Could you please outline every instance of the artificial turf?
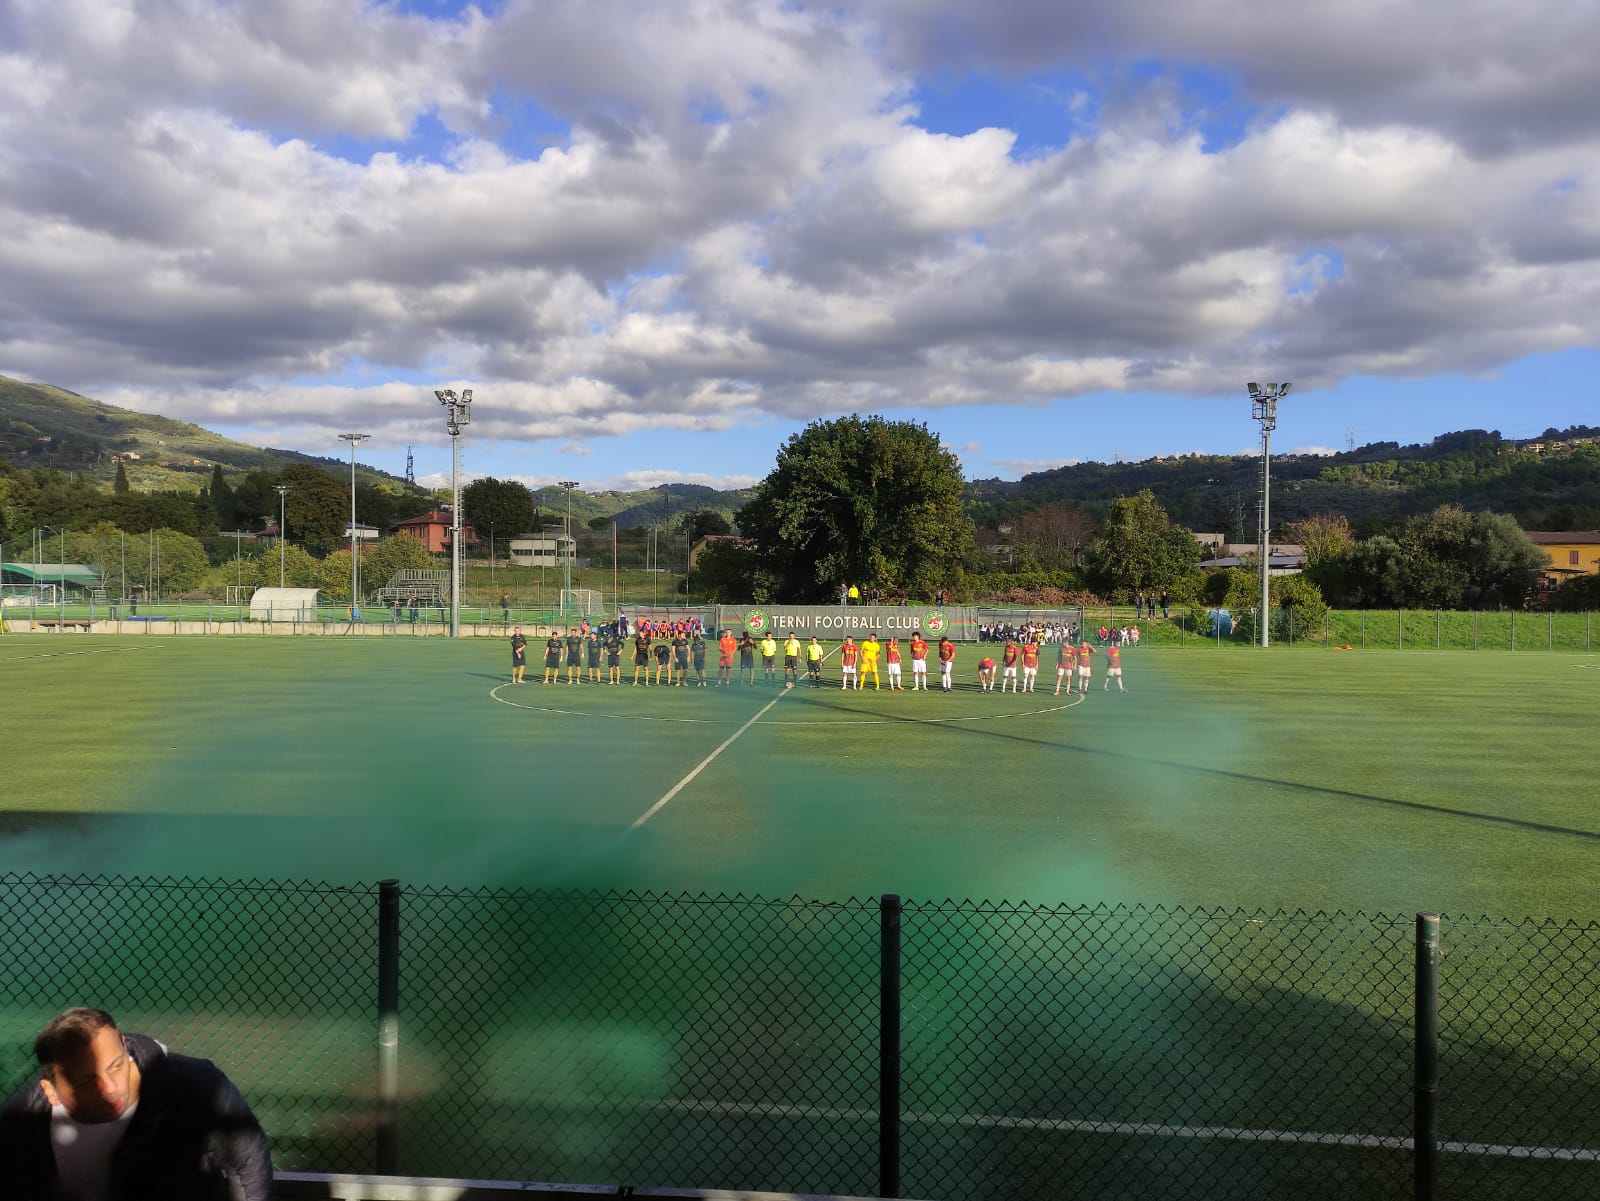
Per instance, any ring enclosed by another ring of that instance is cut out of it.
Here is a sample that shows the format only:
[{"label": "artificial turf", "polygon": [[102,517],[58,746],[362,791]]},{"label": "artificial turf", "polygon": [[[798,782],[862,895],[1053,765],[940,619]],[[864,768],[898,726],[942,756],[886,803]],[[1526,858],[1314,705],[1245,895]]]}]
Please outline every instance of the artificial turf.
[{"label": "artificial turf", "polygon": [[[7,636],[0,643],[12,730],[0,869],[342,881],[387,876],[468,886],[636,888],[838,898],[886,893],[1079,903],[1108,902],[1598,917],[1590,884],[1600,832],[1583,755],[1600,715],[1600,658],[1571,654],[1353,652],[1284,648],[1253,654],[1144,649],[1126,652],[1128,692],[1104,691],[1100,669],[1086,698],[1056,698],[1049,650],[1037,695],[980,694],[974,684],[977,647],[961,648],[955,693],[840,692],[831,659],[825,689],[566,686],[508,685],[502,640]],[[640,826],[633,825],[699,766],[701,770]]]}]

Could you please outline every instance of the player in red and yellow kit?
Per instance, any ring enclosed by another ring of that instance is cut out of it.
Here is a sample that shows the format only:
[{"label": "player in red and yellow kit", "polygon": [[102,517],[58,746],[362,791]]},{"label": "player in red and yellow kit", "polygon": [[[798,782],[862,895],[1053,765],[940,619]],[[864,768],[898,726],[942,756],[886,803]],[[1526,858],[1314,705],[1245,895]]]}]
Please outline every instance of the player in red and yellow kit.
[{"label": "player in red and yellow kit", "polygon": [[852,690],[856,685],[857,667],[860,657],[860,648],[853,640],[851,636],[847,635],[840,649],[840,658],[842,679],[841,690]]},{"label": "player in red and yellow kit", "polygon": [[914,630],[910,643],[913,681],[912,690],[927,690],[927,658],[928,644],[923,638],[919,630]]},{"label": "player in red and yellow kit", "polygon": [[1022,684],[1022,692],[1033,693],[1038,672],[1039,656],[1040,649],[1036,640],[1032,637],[1021,647]]},{"label": "player in red and yellow kit", "polygon": [[737,643],[730,630],[724,630],[718,641],[719,660],[718,669],[718,687],[730,686],[733,667],[734,655],[737,648]]},{"label": "player in red and yellow kit", "polygon": [[986,656],[979,661],[978,668],[978,675],[981,691],[988,692],[993,691],[994,675],[996,666],[995,661],[992,657]]},{"label": "player in red and yellow kit", "polygon": [[887,665],[890,690],[903,691],[902,680],[902,658],[900,645],[897,638],[892,637],[888,640],[885,650],[885,660]]},{"label": "player in red and yellow kit", "polygon": [[956,652],[955,644],[945,635],[940,641],[938,647],[938,652],[941,669],[941,684],[944,692],[953,692],[953,668]]},{"label": "player in red and yellow kit", "polygon": [[1094,652],[1090,644],[1086,640],[1079,643],[1077,654],[1077,670],[1080,695],[1086,695],[1092,673],[1092,659]]},{"label": "player in red and yellow kit", "polygon": [[1122,678],[1122,669],[1120,659],[1120,647],[1114,643],[1104,651],[1108,660],[1107,669],[1107,678],[1104,685],[1104,690],[1109,690],[1109,684],[1114,677],[1119,686],[1119,692],[1125,691]]},{"label": "player in red and yellow kit", "polygon": [[1002,654],[1002,674],[1000,690],[1004,692],[1009,680],[1012,692],[1017,692],[1017,666],[1019,654],[1019,649],[1017,645],[1012,639],[1007,638]]}]

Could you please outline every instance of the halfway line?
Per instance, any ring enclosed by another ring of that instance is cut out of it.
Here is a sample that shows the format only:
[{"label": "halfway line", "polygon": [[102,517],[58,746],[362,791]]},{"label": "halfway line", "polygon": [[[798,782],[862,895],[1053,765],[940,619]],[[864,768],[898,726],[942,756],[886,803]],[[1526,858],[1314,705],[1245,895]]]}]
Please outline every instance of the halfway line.
[{"label": "halfway line", "polygon": [[638,829],[668,804],[685,787],[693,780],[729,746],[783,698],[783,692],[769,702],[723,742],[645,812],[630,825],[629,830]]}]

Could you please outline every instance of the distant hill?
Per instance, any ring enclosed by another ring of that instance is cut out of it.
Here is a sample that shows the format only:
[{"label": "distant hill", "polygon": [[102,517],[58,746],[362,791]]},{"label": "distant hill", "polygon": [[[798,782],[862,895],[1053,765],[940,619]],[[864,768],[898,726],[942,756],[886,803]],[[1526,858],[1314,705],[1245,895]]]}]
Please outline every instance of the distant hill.
[{"label": "distant hill", "polygon": [[[132,487],[143,491],[202,487],[218,463],[228,475],[255,470],[276,470],[290,463],[305,463],[340,471],[340,460],[285,450],[260,448],[236,441],[193,424],[120,408],[59,388],[0,376],[0,458],[17,466],[45,466],[71,472],[90,480],[110,482],[121,459]],[[363,467],[360,473],[390,479],[396,478]]]},{"label": "distant hill", "polygon": [[[1506,439],[1497,431],[1471,430],[1442,434],[1427,444],[1372,443],[1334,456],[1273,455],[1273,527],[1317,513],[1342,512],[1362,531],[1446,503],[1513,514],[1525,528],[1579,529],[1600,527],[1600,427],[1575,426],[1523,439]],[[94,482],[110,484],[120,457],[135,490],[200,489],[218,463],[229,477],[255,470],[273,471],[291,463],[311,464],[343,475],[349,461],[248,445],[185,422],[119,408],[56,387],[0,377],[0,462],[60,469]],[[967,483],[968,508],[978,525],[997,525],[1049,504],[1079,505],[1098,515],[1116,498],[1149,488],[1176,521],[1192,529],[1227,533],[1233,541],[1254,538],[1260,464],[1255,456],[1182,455],[1127,463],[1086,463],[1030,474],[1017,481],[977,480]],[[624,530],[677,520],[682,514],[710,509],[731,518],[753,493],[675,482],[665,490],[572,492],[570,509],[575,526],[607,518]],[[545,525],[565,516],[567,497],[559,487],[536,489]],[[366,484],[400,484],[398,477],[361,465],[357,473]]]},{"label": "distant hill", "polygon": [[[226,478],[254,470],[274,471],[291,463],[311,464],[345,476],[349,460],[253,446],[227,438],[194,424],[115,407],[64,389],[0,376],[0,460],[19,466],[42,466],[68,471],[87,480],[110,484],[120,459],[133,488],[140,491],[196,490],[208,482],[215,465],[221,464]],[[631,492],[572,492],[573,523],[582,524],[604,516],[626,530],[662,521],[664,496],[660,489]],[[750,498],[749,491],[722,491],[699,485],[676,483],[669,485],[667,516],[674,522],[681,514],[710,509],[729,516]],[[566,495],[551,485],[539,491],[545,523],[552,523],[566,514]],[[358,464],[358,475],[364,484],[386,481],[400,484],[399,477]]]},{"label": "distant hill", "polygon": [[[1358,529],[1374,527],[1451,502],[1472,511],[1487,510],[1512,514],[1525,528],[1576,529],[1600,525],[1600,427],[1576,426],[1527,439],[1507,440],[1497,431],[1471,430],[1442,434],[1428,444],[1374,443],[1329,456],[1274,455],[1272,465],[1272,516],[1274,528],[1321,512],[1343,513]],[[1194,530],[1224,532],[1236,541],[1254,538],[1260,471],[1259,457],[1187,455],[1116,464],[1086,463],[1028,475],[1018,481],[978,480],[968,485],[969,507],[979,524],[997,524],[1050,504],[1080,505],[1096,514],[1116,498],[1149,488],[1174,520]]]}]

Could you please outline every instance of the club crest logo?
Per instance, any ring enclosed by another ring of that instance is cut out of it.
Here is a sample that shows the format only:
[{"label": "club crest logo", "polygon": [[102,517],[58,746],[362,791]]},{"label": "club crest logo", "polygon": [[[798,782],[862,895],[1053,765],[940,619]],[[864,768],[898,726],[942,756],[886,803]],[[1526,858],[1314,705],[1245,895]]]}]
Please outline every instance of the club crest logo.
[{"label": "club crest logo", "polygon": [[763,610],[754,609],[747,612],[744,617],[743,623],[746,630],[753,634],[762,632],[766,629],[768,622],[767,614]]},{"label": "club crest logo", "polygon": [[945,615],[939,611],[930,611],[925,617],[923,623],[925,629],[934,634],[944,634],[948,625]]}]

